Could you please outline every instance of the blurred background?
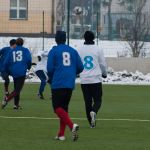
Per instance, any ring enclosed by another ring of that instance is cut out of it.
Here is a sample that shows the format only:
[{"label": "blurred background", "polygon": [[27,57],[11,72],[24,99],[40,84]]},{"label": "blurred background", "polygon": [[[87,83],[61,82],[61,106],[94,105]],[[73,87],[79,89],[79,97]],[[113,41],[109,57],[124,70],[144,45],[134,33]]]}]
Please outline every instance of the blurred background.
[{"label": "blurred background", "polygon": [[[104,54],[107,58],[108,64],[117,70],[125,69],[133,71],[140,70],[145,73],[149,72],[150,64],[149,60],[150,56],[150,0],[0,0],[0,48],[9,45],[9,39],[19,37],[24,37],[25,41],[25,45],[29,48],[34,55],[40,50],[49,50],[55,43],[54,37],[57,30],[63,30],[67,32],[69,42],[67,43],[76,49],[83,44],[83,35],[86,30],[92,30],[95,34],[96,38],[95,43],[103,48]],[[121,58],[119,59],[113,59],[116,58]],[[124,60],[122,59],[127,58]]]}]

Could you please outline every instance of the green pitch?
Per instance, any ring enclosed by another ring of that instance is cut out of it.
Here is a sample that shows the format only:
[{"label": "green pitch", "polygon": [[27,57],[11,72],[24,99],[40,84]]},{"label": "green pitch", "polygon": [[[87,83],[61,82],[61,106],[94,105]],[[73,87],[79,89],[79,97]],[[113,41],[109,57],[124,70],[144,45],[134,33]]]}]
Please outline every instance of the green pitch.
[{"label": "green pitch", "polygon": [[[47,100],[42,101],[37,98],[38,84],[26,84],[22,92],[21,97],[21,106],[24,108],[21,110],[13,110],[13,102],[9,103],[5,110],[0,110],[0,150],[150,150],[150,86],[130,86],[108,85],[104,85],[103,88],[104,93],[102,107],[100,112],[98,113],[97,118],[102,120],[97,120],[97,127],[94,129],[90,129],[87,120],[85,120],[85,115],[84,104],[82,95],[81,90],[79,85],[77,85],[72,97],[70,105],[70,116],[75,119],[73,121],[80,124],[79,139],[76,143],[71,140],[71,133],[67,127],[66,134],[66,141],[56,141],[52,139],[57,134],[57,130],[59,126],[58,122],[52,108],[50,99],[51,95],[49,86],[47,86],[44,94],[46,99]],[[0,91],[3,91],[2,88],[2,82],[0,85]],[[0,96],[1,100],[3,96],[1,92]]]}]

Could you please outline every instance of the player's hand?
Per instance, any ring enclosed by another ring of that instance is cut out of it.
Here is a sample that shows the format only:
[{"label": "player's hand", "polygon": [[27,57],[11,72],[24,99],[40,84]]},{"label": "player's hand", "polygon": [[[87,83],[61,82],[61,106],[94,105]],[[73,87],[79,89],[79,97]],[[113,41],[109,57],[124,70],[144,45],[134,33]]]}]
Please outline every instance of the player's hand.
[{"label": "player's hand", "polygon": [[37,65],[37,64],[33,62],[33,63],[30,64],[32,65]]},{"label": "player's hand", "polygon": [[102,78],[107,78],[107,75],[103,75],[102,73]]},{"label": "player's hand", "polygon": [[77,73],[76,78],[79,78],[81,76],[78,74]]},{"label": "player's hand", "polygon": [[40,60],[41,62],[41,57],[40,56],[37,57],[39,62]]}]

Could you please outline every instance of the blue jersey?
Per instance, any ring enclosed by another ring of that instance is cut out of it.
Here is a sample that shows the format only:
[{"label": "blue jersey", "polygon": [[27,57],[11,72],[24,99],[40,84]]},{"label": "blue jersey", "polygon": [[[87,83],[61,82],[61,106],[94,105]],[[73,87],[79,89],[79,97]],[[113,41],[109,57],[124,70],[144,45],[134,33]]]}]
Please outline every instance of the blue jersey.
[{"label": "blue jersey", "polygon": [[63,44],[56,46],[52,48],[52,49],[49,53],[48,57],[47,68],[48,73],[51,84],[51,88],[54,89],[65,88],[69,88],[73,89],[75,84],[76,75],[82,72],[83,68],[83,65],[81,59],[76,50],[75,50],[67,45]]},{"label": "blue jersey", "polygon": [[1,49],[0,52],[0,71],[1,73],[4,69],[4,62],[7,56],[11,49],[10,47],[5,47]]},{"label": "blue jersey", "polygon": [[6,59],[4,63],[4,66],[5,72],[10,73],[10,76],[11,74],[13,78],[17,78],[23,76],[25,76],[28,68],[29,70],[31,67],[31,55],[28,49],[21,46],[17,46],[17,47],[11,50]]}]

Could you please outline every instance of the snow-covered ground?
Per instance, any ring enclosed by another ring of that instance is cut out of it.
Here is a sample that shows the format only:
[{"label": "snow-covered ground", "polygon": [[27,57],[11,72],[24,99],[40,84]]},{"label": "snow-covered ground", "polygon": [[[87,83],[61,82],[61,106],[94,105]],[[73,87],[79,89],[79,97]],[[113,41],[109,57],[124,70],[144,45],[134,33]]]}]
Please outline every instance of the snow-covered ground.
[{"label": "snow-covered ground", "polygon": [[[126,43],[128,42],[118,41],[100,41],[99,40],[98,45],[103,49],[105,57],[121,57],[123,56],[130,57],[131,52],[128,44]],[[34,56],[38,53],[38,51],[42,50],[43,46],[43,39],[41,38],[23,38],[25,42],[24,45],[24,46],[29,48]],[[55,45],[55,41],[54,38],[45,38],[44,41],[44,48],[45,50],[49,50]],[[0,37],[0,48],[4,47],[9,45],[9,41],[14,37]],[[71,46],[78,50],[78,48],[85,42],[82,40],[77,40],[71,39],[70,42],[70,46]],[[146,42],[144,47],[143,48],[143,53],[144,51],[147,55],[147,57],[150,57],[150,42]]]},{"label": "snow-covered ground", "polygon": [[[150,73],[146,75],[143,74],[138,71],[137,71],[134,73],[129,72],[125,71],[119,72],[114,72],[112,68],[109,68],[108,71],[108,75],[107,79],[104,79],[103,82],[107,84],[137,84],[141,85],[142,84],[149,84],[150,86]],[[105,57],[118,57],[118,54],[121,58],[121,55],[126,55],[126,57],[129,57],[130,55],[128,44],[126,42],[116,41],[99,41],[99,44],[103,49]],[[33,56],[35,56],[38,52],[38,51],[42,50],[42,45],[43,41],[42,38],[24,38],[25,42],[25,47],[28,47],[31,51]],[[45,38],[44,41],[44,49],[46,50],[50,50],[55,44],[55,40],[52,38]],[[33,69],[31,69],[27,76],[26,82],[39,82],[39,80],[36,76],[33,71]],[[4,47],[9,45],[9,42],[12,37],[0,37],[0,48]],[[82,40],[70,40],[70,45],[75,48],[77,49],[82,45],[84,41]],[[147,56],[150,56],[150,42],[148,43],[146,43],[144,49],[146,50]],[[77,78],[76,82],[80,82],[79,78],[78,80]],[[0,82],[2,82],[2,80],[0,77]]]}]

